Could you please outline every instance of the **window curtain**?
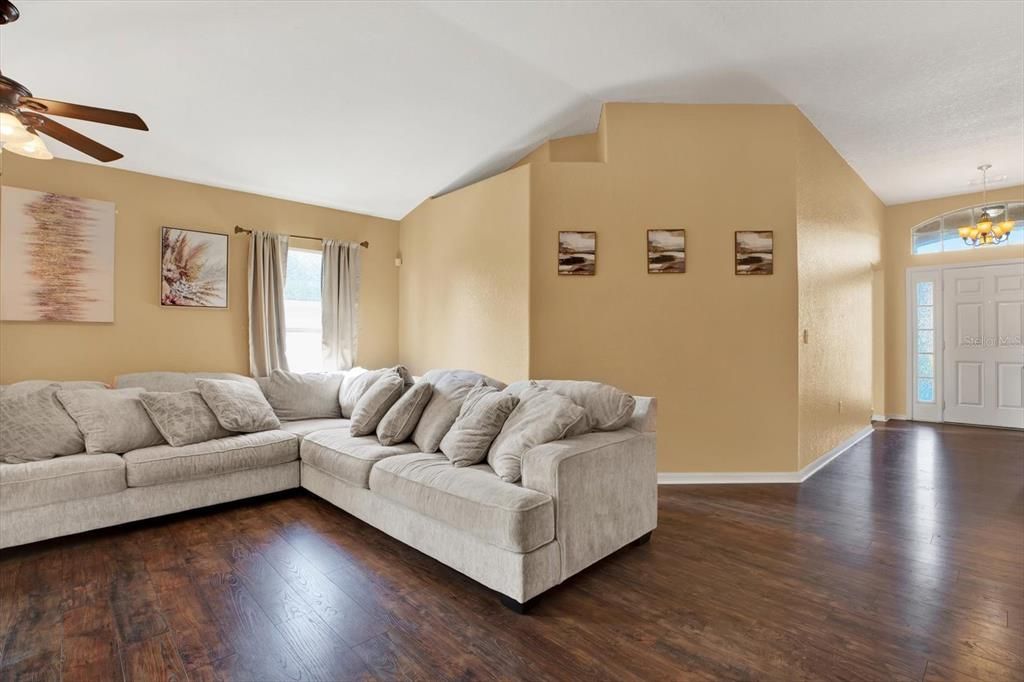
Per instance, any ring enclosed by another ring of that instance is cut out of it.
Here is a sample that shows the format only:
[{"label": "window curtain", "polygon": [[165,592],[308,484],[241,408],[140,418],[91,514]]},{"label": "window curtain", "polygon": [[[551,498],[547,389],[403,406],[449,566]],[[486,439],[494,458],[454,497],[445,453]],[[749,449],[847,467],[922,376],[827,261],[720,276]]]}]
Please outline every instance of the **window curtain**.
[{"label": "window curtain", "polygon": [[324,240],[322,247],[321,300],[322,310],[322,339],[324,366],[326,370],[343,370],[351,368],[355,363],[357,351],[361,247],[358,243]]},{"label": "window curtain", "polygon": [[286,338],[284,292],[287,265],[288,235],[254,231],[250,238],[248,269],[249,336],[250,372],[257,377],[268,376],[273,369],[288,369],[285,347]]}]

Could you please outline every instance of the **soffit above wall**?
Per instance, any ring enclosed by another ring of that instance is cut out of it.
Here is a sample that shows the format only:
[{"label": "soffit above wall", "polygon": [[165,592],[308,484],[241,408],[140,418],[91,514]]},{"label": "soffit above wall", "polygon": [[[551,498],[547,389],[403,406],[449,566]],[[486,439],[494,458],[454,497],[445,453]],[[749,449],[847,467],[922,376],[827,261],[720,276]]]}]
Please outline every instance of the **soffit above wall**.
[{"label": "soffit above wall", "polygon": [[[153,131],[143,133],[75,122],[75,128],[125,153],[117,167],[398,219],[424,199],[502,170],[546,139],[594,131],[603,101],[797,104],[884,202],[893,204],[969,191],[974,166],[987,161],[1013,185],[1024,181],[1024,42],[1020,41],[1024,4],[991,2],[903,3],[542,3],[114,2],[24,2],[21,21],[3,28],[0,56],[5,73],[45,97],[142,113]],[[50,149],[63,158],[85,160],[79,153],[53,141]]]}]

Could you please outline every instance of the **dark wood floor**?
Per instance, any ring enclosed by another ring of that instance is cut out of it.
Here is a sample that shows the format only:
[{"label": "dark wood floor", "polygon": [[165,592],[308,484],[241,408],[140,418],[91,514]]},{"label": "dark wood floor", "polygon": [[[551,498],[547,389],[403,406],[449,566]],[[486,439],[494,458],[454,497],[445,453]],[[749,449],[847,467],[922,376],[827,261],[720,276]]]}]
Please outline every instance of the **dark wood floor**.
[{"label": "dark wood floor", "polygon": [[659,526],[650,545],[624,550],[553,591],[526,617],[501,608],[495,594],[306,493],[263,499],[0,553],[0,679],[133,680],[557,679],[674,680],[1023,680],[1024,661],[1024,435],[1013,432],[890,422],[802,485],[662,487]]}]

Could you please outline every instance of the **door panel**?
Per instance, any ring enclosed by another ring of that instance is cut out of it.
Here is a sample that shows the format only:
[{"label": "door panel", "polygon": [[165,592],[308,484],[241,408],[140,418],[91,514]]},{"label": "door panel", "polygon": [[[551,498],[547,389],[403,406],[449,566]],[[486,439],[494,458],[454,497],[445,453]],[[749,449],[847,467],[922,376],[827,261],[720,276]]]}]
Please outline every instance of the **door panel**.
[{"label": "door panel", "polygon": [[960,406],[978,407],[983,405],[982,399],[984,382],[983,369],[983,364],[978,362],[957,362],[957,389],[955,405]]},{"label": "door panel", "polygon": [[1012,264],[948,269],[943,272],[944,344],[943,373],[943,420],[948,421],[984,425],[1024,428],[1024,264]]},{"label": "door panel", "polygon": [[1024,384],[1024,363],[997,363],[997,388],[998,406],[1002,408],[1024,408],[1024,392],[1022,388]]},{"label": "door panel", "polygon": [[981,303],[957,304],[955,317],[956,333],[956,342],[957,346],[976,345],[983,336],[983,311]]},{"label": "door panel", "polygon": [[1024,326],[1022,322],[1024,318],[1024,303],[1018,302],[999,302],[996,306],[997,326],[998,338],[996,343],[1000,346],[1014,346],[1014,339],[1019,339],[1024,333]]}]

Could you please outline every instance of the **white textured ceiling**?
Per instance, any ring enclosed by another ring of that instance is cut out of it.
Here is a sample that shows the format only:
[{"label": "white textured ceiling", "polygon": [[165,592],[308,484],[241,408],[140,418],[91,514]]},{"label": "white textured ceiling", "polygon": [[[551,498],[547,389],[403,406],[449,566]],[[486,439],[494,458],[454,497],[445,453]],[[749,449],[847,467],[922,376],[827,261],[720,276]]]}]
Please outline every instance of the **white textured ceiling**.
[{"label": "white textured ceiling", "polygon": [[[1024,2],[740,2],[450,3],[17,1],[23,19],[0,30],[0,69],[42,97],[134,111],[146,118],[152,132],[143,133],[78,122],[69,124],[126,154],[116,167],[393,218],[401,217],[427,197],[500,170],[546,139],[594,130],[602,102],[796,103],[887,204],[973,191],[974,166],[986,161],[1012,185],[1024,180]],[[54,141],[50,149],[63,158],[89,160]]]}]

